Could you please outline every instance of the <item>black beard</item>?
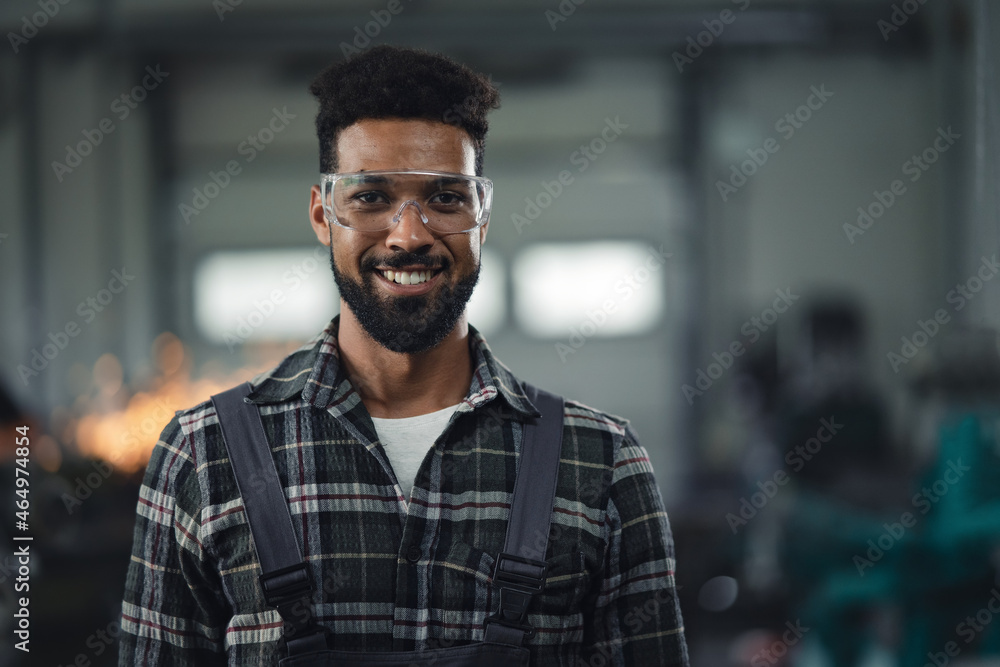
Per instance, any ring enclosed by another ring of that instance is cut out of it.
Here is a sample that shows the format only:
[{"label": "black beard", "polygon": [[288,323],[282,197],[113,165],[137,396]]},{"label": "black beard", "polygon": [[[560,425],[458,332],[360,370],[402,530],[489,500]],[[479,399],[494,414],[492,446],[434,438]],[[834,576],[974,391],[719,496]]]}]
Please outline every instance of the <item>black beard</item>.
[{"label": "black beard", "polygon": [[[468,275],[461,278],[455,287],[442,286],[436,298],[423,295],[380,298],[373,273],[376,265],[388,265],[373,259],[361,263],[361,282],[356,282],[343,275],[336,266],[331,243],[330,260],[335,282],[343,299],[368,335],[378,343],[391,351],[405,353],[419,353],[435,347],[455,328],[479,279],[480,264]],[[427,256],[401,252],[389,260],[395,266],[434,265]],[[446,260],[441,271],[450,268]]]}]

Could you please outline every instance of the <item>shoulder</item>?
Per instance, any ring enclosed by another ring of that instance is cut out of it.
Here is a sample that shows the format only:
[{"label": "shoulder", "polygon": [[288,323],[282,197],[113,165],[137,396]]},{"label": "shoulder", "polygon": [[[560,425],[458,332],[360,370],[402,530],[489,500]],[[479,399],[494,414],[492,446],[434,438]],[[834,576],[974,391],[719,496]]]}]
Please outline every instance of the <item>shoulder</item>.
[{"label": "shoulder", "polygon": [[[640,441],[630,421],[623,417],[596,409],[576,401],[566,399],[564,415],[564,458],[569,451],[579,460],[599,465],[616,481],[638,474],[653,474],[653,468],[647,451]],[[569,449],[565,446],[568,438],[571,444]]]},{"label": "shoulder", "polygon": [[581,402],[566,398],[564,404],[563,427],[564,453],[570,453],[574,458],[607,468],[612,468],[620,456],[623,448],[630,441],[633,432],[628,420],[617,415],[591,407]]},{"label": "shoulder", "polygon": [[202,468],[209,460],[208,452],[213,448],[209,446],[219,439],[220,429],[216,409],[209,398],[191,407],[176,412],[175,416],[182,438],[183,446],[182,451],[191,456],[192,462],[196,469]]},{"label": "shoulder", "polygon": [[591,430],[601,433],[605,433],[618,438],[624,437],[626,432],[629,428],[628,420],[619,416],[593,408],[580,402],[566,398],[564,408],[564,427],[585,430]]},{"label": "shoulder", "polygon": [[163,493],[173,495],[189,483],[196,484],[196,479],[210,458],[211,443],[215,442],[218,421],[214,407],[209,399],[191,407],[176,411],[161,433],[152,450],[145,474],[144,484]]}]

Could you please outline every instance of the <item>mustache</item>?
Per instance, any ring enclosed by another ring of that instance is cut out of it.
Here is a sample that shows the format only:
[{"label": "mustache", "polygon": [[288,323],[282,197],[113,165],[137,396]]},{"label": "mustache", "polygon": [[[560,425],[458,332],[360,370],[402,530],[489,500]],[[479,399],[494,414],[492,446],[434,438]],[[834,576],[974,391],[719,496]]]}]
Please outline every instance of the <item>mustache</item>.
[{"label": "mustache", "polygon": [[444,270],[449,268],[450,264],[447,258],[442,257],[438,258],[420,254],[401,252],[385,258],[371,257],[363,259],[360,266],[363,271],[373,271],[380,267],[384,267],[392,269],[413,266],[421,266],[430,269],[439,269]]}]

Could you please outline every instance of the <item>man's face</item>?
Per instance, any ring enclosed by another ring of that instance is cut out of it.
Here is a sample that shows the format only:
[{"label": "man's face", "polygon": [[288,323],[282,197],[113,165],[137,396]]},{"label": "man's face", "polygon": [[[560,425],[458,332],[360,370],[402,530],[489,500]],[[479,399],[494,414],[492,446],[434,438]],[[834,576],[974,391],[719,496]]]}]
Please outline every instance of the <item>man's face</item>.
[{"label": "man's face", "polygon": [[[320,242],[331,246],[331,263],[341,298],[370,337],[392,351],[413,353],[435,347],[452,331],[463,316],[467,302],[479,277],[480,247],[486,235],[487,225],[471,232],[444,235],[428,229],[413,206],[406,207],[398,223],[386,231],[360,232],[326,223],[318,186],[312,187],[311,223]],[[340,131],[336,143],[339,173],[380,170],[407,169],[431,170],[475,175],[475,155],[472,140],[464,130],[446,123],[423,120],[364,119]],[[387,269],[395,272],[432,271],[432,278],[422,283],[405,286],[385,277]]]}]

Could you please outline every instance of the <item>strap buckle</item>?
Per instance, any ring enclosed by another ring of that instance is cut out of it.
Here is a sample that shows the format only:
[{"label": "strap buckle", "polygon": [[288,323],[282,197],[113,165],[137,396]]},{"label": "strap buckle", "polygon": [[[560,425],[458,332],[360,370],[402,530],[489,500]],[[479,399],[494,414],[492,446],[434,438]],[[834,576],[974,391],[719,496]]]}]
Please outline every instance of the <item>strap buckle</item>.
[{"label": "strap buckle", "polygon": [[266,604],[280,610],[297,601],[310,598],[312,591],[312,582],[305,562],[301,562],[294,565],[259,575],[259,580],[263,590]]},{"label": "strap buckle", "polygon": [[497,559],[494,572],[494,583],[499,586],[499,603],[497,612],[487,617],[484,622],[484,628],[493,621],[505,626],[519,629],[525,632],[525,638],[533,638],[536,630],[527,623],[527,611],[533,595],[543,590],[546,578],[547,564],[543,561],[539,561],[501,552]]},{"label": "strap buckle", "polygon": [[291,566],[259,575],[259,580],[263,590],[266,604],[277,609],[284,625],[283,640],[290,655],[317,650],[325,650],[327,630],[314,622],[312,606],[310,598],[313,590],[312,581],[305,561]]},{"label": "strap buckle", "polygon": [[495,564],[494,577],[494,582],[501,585],[506,584],[510,586],[533,594],[543,590],[546,578],[547,563],[507,553],[500,553]]}]

